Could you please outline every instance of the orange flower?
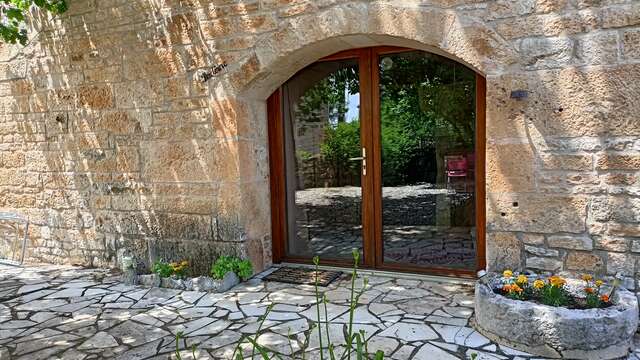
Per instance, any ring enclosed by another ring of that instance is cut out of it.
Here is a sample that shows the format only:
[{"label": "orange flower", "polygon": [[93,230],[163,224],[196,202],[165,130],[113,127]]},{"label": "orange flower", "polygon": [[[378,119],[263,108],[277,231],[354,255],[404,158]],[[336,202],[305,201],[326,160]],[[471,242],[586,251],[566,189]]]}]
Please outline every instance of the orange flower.
[{"label": "orange flower", "polygon": [[593,294],[594,293],[594,289],[590,287],[585,287],[584,291],[589,294]]},{"label": "orange flower", "polygon": [[511,292],[511,285],[509,284],[505,284],[504,286],[503,284],[502,290],[506,292]]},{"label": "orange flower", "polygon": [[522,293],[523,291],[523,289],[519,286],[517,284],[513,284],[511,287],[511,289],[513,292]]},{"label": "orange flower", "polygon": [[606,294],[604,294],[600,296],[600,300],[603,302],[608,303],[610,300],[609,296]]},{"label": "orange flower", "polygon": [[548,280],[551,285],[557,287],[561,287],[565,285],[566,281],[566,280],[558,276],[550,276]]}]

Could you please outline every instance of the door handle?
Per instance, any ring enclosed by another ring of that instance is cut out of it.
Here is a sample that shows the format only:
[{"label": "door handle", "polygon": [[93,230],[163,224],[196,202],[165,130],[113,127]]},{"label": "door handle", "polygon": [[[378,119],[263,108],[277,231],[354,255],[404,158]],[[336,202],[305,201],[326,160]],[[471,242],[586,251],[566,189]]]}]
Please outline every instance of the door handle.
[{"label": "door handle", "polygon": [[362,150],[362,156],[360,157],[349,158],[348,160],[351,161],[362,161],[362,175],[365,176],[366,176],[367,169],[367,165],[366,161],[367,157],[366,156],[366,148],[363,147]]}]

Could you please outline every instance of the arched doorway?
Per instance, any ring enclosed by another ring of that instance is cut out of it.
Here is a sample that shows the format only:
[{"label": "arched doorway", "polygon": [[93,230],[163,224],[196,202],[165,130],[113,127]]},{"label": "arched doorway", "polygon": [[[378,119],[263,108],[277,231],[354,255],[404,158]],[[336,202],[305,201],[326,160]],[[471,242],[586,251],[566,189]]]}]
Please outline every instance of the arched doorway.
[{"label": "arched doorway", "polygon": [[471,276],[484,266],[484,135],[485,79],[462,64],[429,52],[398,47],[376,47],[348,50],[324,58],[300,71],[280,87],[268,100],[273,246],[274,262],[309,262],[313,256],[319,256],[324,264],[349,265],[353,248],[361,252],[364,267],[380,269],[450,275]]}]

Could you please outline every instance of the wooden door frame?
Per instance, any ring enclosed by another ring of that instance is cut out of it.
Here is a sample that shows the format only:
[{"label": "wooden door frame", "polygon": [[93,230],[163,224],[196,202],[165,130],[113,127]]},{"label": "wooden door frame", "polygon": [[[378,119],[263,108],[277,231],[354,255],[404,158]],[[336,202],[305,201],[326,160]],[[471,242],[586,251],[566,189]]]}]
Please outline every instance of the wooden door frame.
[{"label": "wooden door frame", "polygon": [[[351,59],[358,58],[360,81],[360,115],[363,120],[371,117],[372,121],[361,121],[361,146],[365,148],[369,157],[374,157],[368,163],[368,176],[362,178],[363,198],[368,197],[371,201],[363,201],[369,208],[362,208],[363,242],[364,259],[363,257],[361,267],[404,272],[423,273],[437,275],[475,278],[477,271],[470,270],[418,266],[407,264],[383,264],[381,184],[381,152],[372,150],[381,148],[380,127],[379,96],[374,96],[373,92],[379,85],[379,75],[376,70],[378,55],[413,51],[417,49],[385,46],[379,47],[352,49],[340,52],[318,60],[318,62]],[[271,201],[272,247],[273,262],[312,263],[311,258],[290,256],[286,255],[287,227],[287,213],[284,142],[284,134],[280,88],[267,99],[268,117],[268,131]],[[485,269],[486,264],[486,201],[485,197],[486,121],[486,79],[476,72],[476,114],[475,149],[476,153],[475,176],[476,244],[477,270]],[[352,265],[351,260],[340,260],[322,259],[322,264],[347,267]]]}]

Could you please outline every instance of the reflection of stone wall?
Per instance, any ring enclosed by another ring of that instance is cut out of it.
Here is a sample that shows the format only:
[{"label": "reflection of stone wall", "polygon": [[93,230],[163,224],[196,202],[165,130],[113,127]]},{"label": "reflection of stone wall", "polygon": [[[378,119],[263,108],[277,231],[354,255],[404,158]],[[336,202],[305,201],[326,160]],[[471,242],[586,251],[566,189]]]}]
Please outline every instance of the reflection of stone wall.
[{"label": "reflection of stone wall", "polygon": [[[233,1],[69,0],[70,12],[45,24],[27,49],[2,45],[0,57],[0,207],[26,213],[33,223],[29,254],[32,260],[114,266],[116,256],[126,251],[196,257],[201,265],[228,249],[249,255],[260,269],[271,260],[268,165],[265,98],[299,69],[323,56],[354,46],[395,45],[438,50],[472,66],[487,77],[487,197],[488,261],[491,268],[511,267],[553,271],[592,272],[603,275],[624,274],[628,286],[635,287],[640,249],[640,120],[640,35],[640,5],[634,1],[519,1],[427,0],[416,3],[404,1]],[[225,71],[206,82],[199,81],[196,72],[227,62]],[[510,98],[511,90],[528,90],[528,98],[518,101]]]}]

